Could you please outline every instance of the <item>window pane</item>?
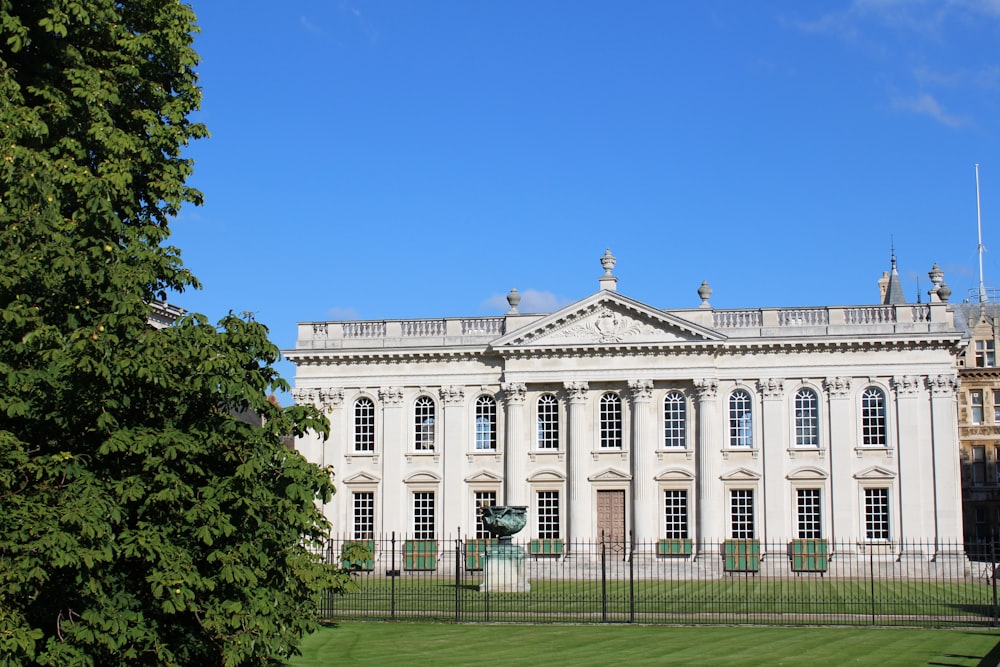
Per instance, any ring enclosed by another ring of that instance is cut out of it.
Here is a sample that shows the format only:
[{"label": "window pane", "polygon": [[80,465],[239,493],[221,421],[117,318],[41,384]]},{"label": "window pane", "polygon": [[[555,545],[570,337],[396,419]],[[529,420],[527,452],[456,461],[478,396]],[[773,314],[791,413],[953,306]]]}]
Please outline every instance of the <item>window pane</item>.
[{"label": "window pane", "polygon": [[735,489],[730,491],[731,511],[731,536],[735,539],[751,539],[755,537],[754,516],[754,491],[750,489]]},{"label": "window pane", "polygon": [[538,538],[543,539],[555,539],[560,537],[560,522],[559,491],[539,491],[536,496],[537,500],[537,520]]},{"label": "window pane", "polygon": [[730,395],[729,408],[729,417],[730,447],[752,447],[752,417],[751,398],[748,392],[744,390],[737,390]]},{"label": "window pane", "polygon": [[558,449],[559,443],[559,407],[557,399],[552,395],[546,394],[539,397],[537,405],[537,445],[539,449]]},{"label": "window pane", "polygon": [[435,405],[433,399],[423,396],[417,399],[415,403],[414,422],[415,435],[414,446],[414,450],[433,450],[435,439]]},{"label": "window pane", "polygon": [[362,398],[355,401],[354,422],[354,448],[356,452],[373,452],[375,437],[375,413],[373,401],[367,398]]},{"label": "window pane", "polygon": [[984,395],[982,390],[972,390],[970,394],[971,420],[973,424],[981,424],[983,421],[983,403]]},{"label": "window pane", "polygon": [[477,491],[475,494],[475,499],[476,515],[475,519],[476,523],[475,535],[476,539],[485,539],[493,537],[482,522],[482,507],[491,507],[497,504],[496,500],[497,496],[496,491]]},{"label": "window pane", "polygon": [[980,486],[986,483],[986,450],[985,446],[972,446],[972,463],[973,485]]},{"label": "window pane", "polygon": [[686,490],[666,490],[664,494],[665,506],[665,539],[688,539],[688,498]]},{"label": "window pane", "polygon": [[876,540],[889,540],[889,514],[888,489],[881,488],[865,489],[865,512],[866,538]]},{"label": "window pane", "polygon": [[414,528],[414,539],[435,539],[435,496],[434,492],[416,492],[413,494]]},{"label": "window pane", "polygon": [[353,494],[353,539],[364,540],[374,539],[374,492],[358,492]]},{"label": "window pane", "polygon": [[622,445],[622,414],[621,399],[614,393],[605,393],[600,400],[600,447],[605,449],[610,448],[620,449]]},{"label": "window pane", "polygon": [[665,396],[664,403],[664,446],[668,448],[686,448],[686,402],[683,393],[672,391]]},{"label": "window pane", "polygon": [[887,446],[887,437],[885,401],[884,393],[879,389],[872,387],[865,390],[862,396],[862,444],[866,446]]},{"label": "window pane", "polygon": [[495,400],[488,396],[481,396],[476,400],[475,417],[475,445],[477,450],[491,450],[496,449],[497,430],[496,425],[497,413]]},{"label": "window pane", "polygon": [[822,537],[821,520],[820,489],[797,489],[797,498],[798,539],[818,539]]},{"label": "window pane", "polygon": [[795,415],[796,445],[804,447],[819,447],[819,439],[818,400],[817,393],[810,389],[802,389],[795,394]]}]

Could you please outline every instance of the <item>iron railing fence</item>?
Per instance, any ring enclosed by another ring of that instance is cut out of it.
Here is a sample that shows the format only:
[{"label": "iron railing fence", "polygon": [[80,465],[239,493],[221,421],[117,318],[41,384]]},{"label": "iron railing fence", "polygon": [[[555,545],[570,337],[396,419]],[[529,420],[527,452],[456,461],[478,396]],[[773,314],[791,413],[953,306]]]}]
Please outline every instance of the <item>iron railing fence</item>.
[{"label": "iron railing fence", "polygon": [[[565,543],[560,540],[513,540],[524,554],[520,564],[527,585],[508,593],[484,584],[489,568],[503,569],[495,541],[459,539],[424,540],[394,534],[365,540],[332,538],[323,549],[328,562],[353,568],[354,587],[346,594],[325,596],[322,611],[333,620],[423,620],[448,622],[714,624],[933,626],[997,627],[1000,622],[996,577],[1000,545],[918,541],[866,543],[857,541],[801,540],[766,542],[755,540],[663,540],[635,543],[606,541]],[[347,557],[344,550],[353,543],[367,547],[367,555]],[[503,576],[514,576],[508,563]]]}]

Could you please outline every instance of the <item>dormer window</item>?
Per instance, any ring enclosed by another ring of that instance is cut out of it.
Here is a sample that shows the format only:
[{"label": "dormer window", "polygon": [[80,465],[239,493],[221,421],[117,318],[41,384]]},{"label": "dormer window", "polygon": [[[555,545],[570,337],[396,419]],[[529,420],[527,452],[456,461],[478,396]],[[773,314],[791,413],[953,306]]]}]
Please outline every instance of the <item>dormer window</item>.
[{"label": "dormer window", "polygon": [[981,368],[992,367],[996,367],[995,350],[995,340],[975,340],[975,366]]}]

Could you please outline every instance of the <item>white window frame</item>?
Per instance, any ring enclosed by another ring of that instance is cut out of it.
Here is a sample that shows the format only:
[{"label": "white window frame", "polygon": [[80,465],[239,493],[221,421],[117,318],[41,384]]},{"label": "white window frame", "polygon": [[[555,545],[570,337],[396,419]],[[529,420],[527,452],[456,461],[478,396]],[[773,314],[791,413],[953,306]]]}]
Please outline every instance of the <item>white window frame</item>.
[{"label": "white window frame", "polygon": [[[411,508],[411,523],[413,539],[420,540],[437,540],[437,499],[438,495],[436,490],[417,489],[412,491],[410,496]],[[431,521],[425,520],[428,515]]]},{"label": "white window frame", "polygon": [[820,402],[819,393],[811,387],[801,387],[795,393],[793,399],[793,410],[795,442],[795,447],[815,449],[820,447],[821,441]]},{"label": "white window frame", "polygon": [[542,393],[535,402],[536,410],[536,449],[540,451],[558,451],[560,447],[561,424],[560,413],[561,406],[557,397],[551,393]]},{"label": "white window frame", "polygon": [[[883,388],[875,385],[869,385],[864,388],[859,395],[860,401],[859,411],[860,443],[862,448],[888,448],[890,440],[889,433],[889,417],[888,394]],[[877,394],[880,398],[880,414],[872,414],[874,407],[871,402]]]},{"label": "white window frame", "polygon": [[985,393],[983,389],[973,389],[969,391],[970,421],[972,424],[979,425],[984,423],[984,401]]},{"label": "white window frame", "polygon": [[492,537],[491,534],[482,522],[482,513],[481,508],[485,506],[495,506],[498,504],[499,492],[494,489],[478,489],[473,491],[472,506],[474,514],[473,520],[474,526],[474,537],[477,539],[488,539]]},{"label": "white window frame", "polygon": [[494,397],[484,394],[477,397],[474,406],[474,419],[473,423],[474,429],[474,446],[476,451],[496,451],[498,438],[498,411],[497,402]]},{"label": "white window frame", "polygon": [[687,449],[687,398],[684,393],[678,390],[669,390],[664,396],[662,401],[663,415],[663,448],[670,450]]},{"label": "white window frame", "polygon": [[730,449],[748,450],[754,448],[754,395],[745,388],[739,387],[729,393],[727,401],[727,416],[728,432],[727,441]]},{"label": "white window frame", "polygon": [[[351,505],[352,517],[352,540],[373,540],[375,535],[376,493],[371,490],[359,490],[351,490],[352,501]],[[358,503],[364,499],[366,503]]]},{"label": "white window frame", "polygon": [[[882,486],[867,486],[862,488],[862,516],[865,539],[869,542],[890,542],[893,534],[892,517],[892,496],[890,488]],[[877,516],[872,512],[879,509],[881,516]]]},{"label": "white window frame", "polygon": [[[375,400],[369,396],[364,395],[356,397],[352,404],[351,422],[352,436],[352,454],[373,454],[376,448],[377,438],[377,412]],[[359,414],[359,405],[365,401],[371,408],[370,414],[366,415]],[[367,417],[367,423],[358,422],[360,417]],[[362,429],[366,424],[371,429]]]},{"label": "white window frame", "polygon": [[[732,487],[728,489],[729,501],[729,530],[731,539],[756,539],[756,517],[757,505],[755,488],[741,487]],[[749,505],[749,513],[744,511]]]},{"label": "white window frame", "polygon": [[598,402],[598,449],[605,451],[618,451],[623,449],[624,441],[624,411],[622,398],[615,392],[607,391],[602,394]]},{"label": "white window frame", "polygon": [[663,488],[661,492],[663,515],[662,528],[664,539],[691,539],[691,491],[687,488]]},{"label": "white window frame", "polygon": [[431,396],[421,395],[414,400],[413,407],[413,425],[414,429],[413,440],[413,451],[422,452],[432,452],[436,450],[436,422],[437,404]]},{"label": "white window frame", "polygon": [[[535,533],[538,539],[560,539],[562,535],[563,495],[562,491],[558,489],[536,489],[534,494],[535,508]],[[554,498],[554,512],[552,512],[553,505],[550,501]]]},{"label": "white window frame", "polygon": [[795,498],[796,534],[798,539],[820,539],[824,537],[823,502],[823,489],[815,486],[802,486],[794,488]]}]

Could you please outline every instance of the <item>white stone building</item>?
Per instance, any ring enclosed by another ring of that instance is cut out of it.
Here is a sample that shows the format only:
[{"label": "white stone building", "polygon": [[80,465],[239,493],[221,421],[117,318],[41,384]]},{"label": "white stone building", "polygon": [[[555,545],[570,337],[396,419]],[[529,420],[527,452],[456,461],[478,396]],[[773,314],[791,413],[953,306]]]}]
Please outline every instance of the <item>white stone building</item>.
[{"label": "white stone building", "polygon": [[929,303],[714,310],[707,283],[699,291],[700,307],[662,310],[618,293],[613,257],[607,252],[597,292],[552,314],[520,314],[516,290],[509,295],[510,312],[499,317],[299,323],[296,348],[284,354],[297,365],[295,400],[314,403],[327,412],[333,429],[329,441],[305,437],[298,447],[311,460],[334,469],[339,492],[324,509],[338,534],[362,540],[392,532],[412,540],[483,536],[475,508],[482,503],[528,506],[528,523],[520,537],[560,549],[576,540],[626,541],[630,532],[637,542],[684,540],[695,549],[716,549],[724,539],[786,540],[817,539],[896,545],[909,540],[956,543],[962,538],[955,353],[961,341],[938,274]]}]

